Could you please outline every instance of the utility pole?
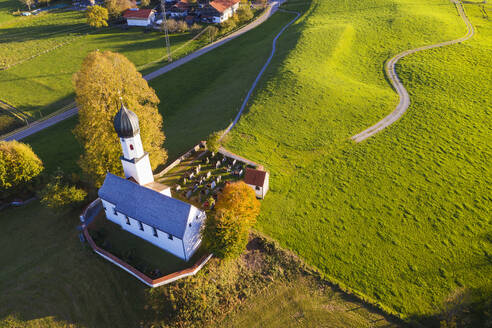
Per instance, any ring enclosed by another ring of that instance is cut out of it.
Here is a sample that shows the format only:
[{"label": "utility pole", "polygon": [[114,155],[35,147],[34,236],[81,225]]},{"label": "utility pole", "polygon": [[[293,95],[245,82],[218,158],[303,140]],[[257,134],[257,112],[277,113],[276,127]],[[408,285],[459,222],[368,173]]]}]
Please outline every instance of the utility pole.
[{"label": "utility pole", "polygon": [[168,26],[167,21],[165,4],[166,0],[161,0],[161,9],[163,17],[163,21],[165,36],[166,45],[168,60],[168,62],[172,62],[172,58],[170,48],[170,44],[168,30]]}]

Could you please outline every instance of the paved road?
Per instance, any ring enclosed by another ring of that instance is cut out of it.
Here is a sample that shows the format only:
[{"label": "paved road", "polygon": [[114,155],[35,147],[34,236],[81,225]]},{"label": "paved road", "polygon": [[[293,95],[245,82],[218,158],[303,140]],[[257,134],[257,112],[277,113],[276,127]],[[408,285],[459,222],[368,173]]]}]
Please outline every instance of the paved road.
[{"label": "paved road", "polygon": [[452,0],[455,4],[461,17],[467,26],[468,31],[466,35],[459,39],[453,40],[409,50],[399,53],[388,61],[385,67],[385,71],[400,99],[399,103],[394,111],[371,127],[351,137],[351,139],[358,143],[372,136],[390,125],[399,119],[407,110],[410,104],[410,98],[407,91],[401,82],[396,72],[395,67],[396,63],[402,58],[411,54],[421,51],[445,46],[463,42],[471,38],[475,33],[474,28],[465,13],[462,5],[459,0]]},{"label": "paved road", "polygon": [[[144,76],[144,79],[151,80],[172,70],[200,56],[205,54],[222,45],[255,28],[264,22],[276,12],[283,1],[271,1],[264,14],[254,21],[242,28],[221,39],[167,65],[149,74]],[[76,115],[78,112],[78,107],[73,107],[73,108],[42,121],[34,122],[24,129],[6,137],[4,140],[20,140],[47,128]]]}]

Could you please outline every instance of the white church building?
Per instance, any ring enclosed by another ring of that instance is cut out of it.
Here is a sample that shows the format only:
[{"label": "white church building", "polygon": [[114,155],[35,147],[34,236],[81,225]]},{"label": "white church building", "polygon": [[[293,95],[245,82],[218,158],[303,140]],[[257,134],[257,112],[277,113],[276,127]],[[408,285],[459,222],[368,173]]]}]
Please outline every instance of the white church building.
[{"label": "white church building", "polygon": [[148,153],[144,152],[139,132],[138,117],[123,105],[114,119],[114,126],[120,140],[123,152],[121,159],[126,179],[108,173],[103,184],[98,193],[103,205],[107,219],[119,225],[123,229],[186,261],[190,259],[201,243],[201,229],[206,217],[205,213],[192,205],[171,197],[170,188],[154,181]]}]

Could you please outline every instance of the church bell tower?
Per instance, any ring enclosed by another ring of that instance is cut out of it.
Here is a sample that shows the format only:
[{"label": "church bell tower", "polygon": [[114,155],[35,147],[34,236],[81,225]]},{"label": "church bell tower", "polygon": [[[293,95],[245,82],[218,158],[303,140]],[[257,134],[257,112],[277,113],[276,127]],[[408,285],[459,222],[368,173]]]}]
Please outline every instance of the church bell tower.
[{"label": "church bell tower", "polygon": [[122,102],[121,108],[114,118],[114,127],[120,141],[123,152],[123,156],[120,157],[126,178],[133,177],[140,185],[144,185],[154,181],[148,153],[144,152],[139,132],[140,132],[138,118],[136,114],[125,107]]}]

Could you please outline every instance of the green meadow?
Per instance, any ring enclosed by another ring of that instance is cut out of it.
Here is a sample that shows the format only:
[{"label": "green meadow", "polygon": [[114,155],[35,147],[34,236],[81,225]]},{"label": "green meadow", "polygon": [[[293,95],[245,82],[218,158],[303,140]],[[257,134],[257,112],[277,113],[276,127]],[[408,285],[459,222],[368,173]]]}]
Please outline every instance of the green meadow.
[{"label": "green meadow", "polygon": [[[350,141],[350,137],[376,122],[394,109],[399,99],[384,76],[384,62],[394,54],[410,48],[460,37],[467,32],[453,5],[448,0],[373,0],[299,1],[291,0],[283,7],[305,13],[279,40],[275,56],[237,127],[233,129],[227,147],[235,152],[265,165],[271,174],[270,191],[263,203],[257,228],[294,251],[335,283],[405,319],[434,324],[446,298],[458,290],[469,290],[476,301],[490,299],[492,288],[490,200],[490,114],[492,25],[477,5],[465,5],[467,12],[478,32],[471,41],[413,55],[401,61],[397,69],[411,96],[411,106],[401,119],[379,134],[359,144]],[[256,75],[269,54],[273,37],[294,15],[280,11],[260,27],[217,49],[150,82],[161,100],[160,106],[167,138],[165,146],[173,159],[213,131],[225,128],[233,118]],[[118,310],[113,306],[106,317],[105,306],[121,300],[123,291],[107,289],[119,280],[97,278],[102,301],[91,304],[84,297],[68,303],[75,291],[70,289],[49,297],[35,318],[53,317],[57,319],[90,324],[99,317],[107,323]],[[48,172],[60,165],[68,172],[78,171],[76,161],[81,151],[70,132],[78,120],[73,118],[26,139],[45,163]],[[6,215],[13,231],[20,231],[28,211],[36,212],[38,220],[25,233],[35,236],[41,220],[51,222],[50,214],[37,204],[25,209],[9,210]],[[19,297],[0,316],[18,312],[20,320],[30,319],[21,302],[33,296],[27,292]],[[47,238],[51,244],[78,243],[75,232],[66,227],[61,236]],[[96,267],[90,270],[105,270],[120,279],[117,269],[95,259],[83,259]],[[122,306],[121,324],[135,322],[139,314]],[[33,272],[22,281],[19,288],[26,288],[41,281]],[[34,253],[25,260],[38,264],[51,253]],[[71,272],[63,263],[58,280],[67,281]],[[19,272],[25,267],[21,256],[9,270]],[[283,289],[277,292],[296,300],[295,291]],[[281,306],[294,312],[300,305],[296,302]],[[9,300],[0,295],[0,308]],[[80,309],[85,309],[85,319],[80,318]],[[283,298],[271,292],[272,299]],[[40,295],[32,303],[41,303]],[[251,305],[251,314],[259,310]],[[239,322],[247,319],[238,314]],[[90,284],[81,276],[82,284]]]},{"label": "green meadow", "polygon": [[[467,5],[466,9],[479,34],[469,42],[413,55],[401,61],[398,71],[411,96],[411,106],[403,118],[376,136],[358,145],[350,141],[350,137],[383,117],[394,109],[398,100],[382,72],[384,61],[399,51],[442,40],[457,38],[465,34],[465,25],[459,18],[453,5],[446,1],[373,0],[369,1],[314,1],[307,14],[287,34],[299,33],[299,40],[280,65],[274,67],[252,103],[250,109],[233,132],[227,148],[265,165],[271,172],[271,191],[262,205],[258,228],[301,256],[332,280],[405,319],[431,322],[451,294],[463,289],[469,291],[475,301],[490,299],[492,290],[490,199],[490,100],[492,77],[490,73],[492,30],[491,22],[483,18],[477,6]],[[288,7],[297,8],[296,2]]]}]

